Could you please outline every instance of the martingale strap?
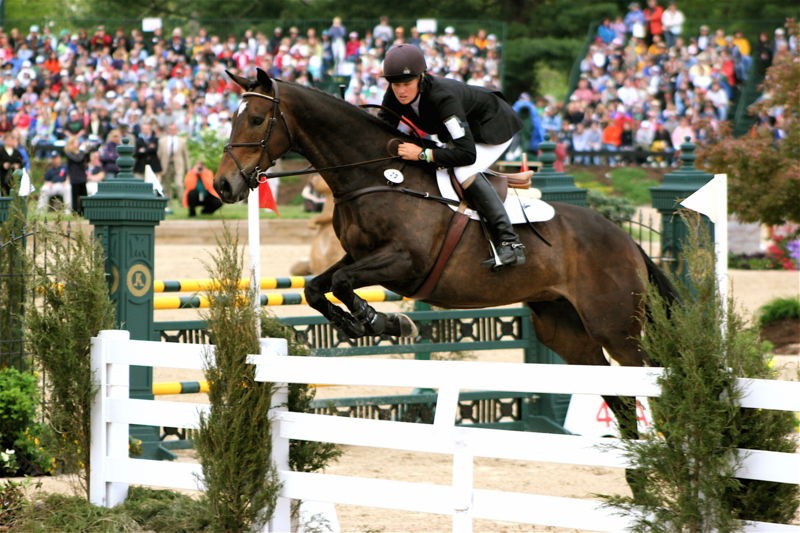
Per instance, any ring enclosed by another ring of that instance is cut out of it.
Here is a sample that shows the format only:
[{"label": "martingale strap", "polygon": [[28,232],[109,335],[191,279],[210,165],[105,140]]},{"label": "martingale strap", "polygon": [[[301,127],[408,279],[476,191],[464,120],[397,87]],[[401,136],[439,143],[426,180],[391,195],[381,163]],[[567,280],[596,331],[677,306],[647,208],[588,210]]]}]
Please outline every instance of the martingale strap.
[{"label": "martingale strap", "polygon": [[[412,298],[422,300],[430,296],[438,283],[448,261],[461,239],[466,228],[470,218],[464,211],[466,204],[462,201],[451,199],[412,189],[394,186],[373,186],[355,190],[343,195],[334,197],[335,203],[344,203],[364,195],[383,192],[401,193],[446,204],[459,206],[458,210],[452,216],[444,239],[436,257],[436,261],[423,282],[419,286]],[[456,179],[452,169],[450,169],[450,176],[457,190],[462,190]]]},{"label": "martingale strap", "polygon": [[411,298],[419,300],[425,300],[431,294],[438,283],[445,267],[448,261],[459,242],[465,230],[470,219],[461,209],[453,214],[445,238],[439,251],[433,267],[426,278]]}]

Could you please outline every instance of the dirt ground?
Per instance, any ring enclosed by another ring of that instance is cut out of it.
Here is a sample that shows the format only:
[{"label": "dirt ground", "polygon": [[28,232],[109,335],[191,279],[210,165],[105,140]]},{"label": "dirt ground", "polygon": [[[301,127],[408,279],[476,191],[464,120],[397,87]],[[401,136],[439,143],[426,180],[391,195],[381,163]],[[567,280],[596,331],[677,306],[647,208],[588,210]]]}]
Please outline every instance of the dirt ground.
[{"label": "dirt ground", "polygon": [[[475,486],[482,488],[584,498],[597,494],[628,494],[622,471],[614,469],[501,460],[477,459],[475,466]],[[354,447],[347,447],[341,460],[327,469],[329,473],[451,484],[451,458],[446,456]],[[208,262],[215,247],[214,241],[205,234],[205,245],[198,242],[198,233],[188,226],[161,229],[157,238],[154,279],[167,280],[208,277],[204,264]],[[387,532],[450,531],[451,522],[448,517],[417,513],[339,505],[336,512],[343,532]],[[800,291],[800,275],[796,272],[765,272],[731,271],[730,276],[732,292],[738,310],[746,317],[752,316],[759,306],[776,297],[796,296]],[[292,225],[292,229],[270,220],[270,227],[263,229],[260,256],[262,276],[287,276],[293,262],[307,255],[307,244],[311,231]],[[534,528],[510,523],[476,521],[475,531],[490,533],[532,531],[566,531],[547,527]],[[797,370],[800,359],[800,345],[776,360],[784,368],[783,379],[798,379]],[[199,314],[193,310],[156,311],[155,321],[190,319]],[[521,354],[514,351],[480,353],[478,360],[521,361]],[[191,380],[201,376],[157,370],[154,381]],[[274,309],[278,316],[311,314],[307,307],[287,306]],[[321,388],[317,397],[350,396],[365,392]],[[64,490],[64,480],[50,479],[45,481],[46,489]],[[395,309],[397,303],[375,304],[379,309]]]}]

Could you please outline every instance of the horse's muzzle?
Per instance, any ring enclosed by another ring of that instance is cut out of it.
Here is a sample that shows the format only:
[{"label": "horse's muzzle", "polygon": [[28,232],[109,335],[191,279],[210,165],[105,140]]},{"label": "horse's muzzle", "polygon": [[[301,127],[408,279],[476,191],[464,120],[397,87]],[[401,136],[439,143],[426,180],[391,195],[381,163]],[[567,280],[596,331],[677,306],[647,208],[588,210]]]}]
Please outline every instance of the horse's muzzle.
[{"label": "horse's muzzle", "polygon": [[[247,197],[248,190],[244,185],[242,180],[236,180],[230,178],[226,176],[222,175],[216,177],[214,181],[214,187],[219,196],[224,203],[234,203],[242,200]],[[239,181],[239,184],[234,183],[235,181]]]}]

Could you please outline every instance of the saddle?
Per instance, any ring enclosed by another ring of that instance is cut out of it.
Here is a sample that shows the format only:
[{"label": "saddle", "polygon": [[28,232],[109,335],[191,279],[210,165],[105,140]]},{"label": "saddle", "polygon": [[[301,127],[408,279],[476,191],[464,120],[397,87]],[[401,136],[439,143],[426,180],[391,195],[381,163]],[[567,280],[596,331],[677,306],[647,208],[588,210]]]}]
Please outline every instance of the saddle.
[{"label": "saddle", "polygon": [[529,189],[531,186],[531,179],[535,172],[533,169],[518,173],[502,173],[494,171],[486,171],[484,174],[490,183],[496,190],[501,201],[505,201],[509,188],[522,189]]}]

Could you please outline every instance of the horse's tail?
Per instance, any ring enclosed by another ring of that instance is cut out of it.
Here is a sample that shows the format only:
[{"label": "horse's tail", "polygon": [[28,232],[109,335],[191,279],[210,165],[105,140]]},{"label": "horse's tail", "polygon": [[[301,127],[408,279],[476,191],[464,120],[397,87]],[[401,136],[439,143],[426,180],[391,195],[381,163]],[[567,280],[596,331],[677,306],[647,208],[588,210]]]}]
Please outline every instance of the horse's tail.
[{"label": "horse's tail", "polygon": [[655,286],[659,294],[663,299],[667,305],[667,312],[669,315],[669,310],[675,302],[680,302],[680,296],[676,288],[661,268],[655,264],[638,243],[637,246],[642,256],[647,268],[648,280],[651,285]]}]

